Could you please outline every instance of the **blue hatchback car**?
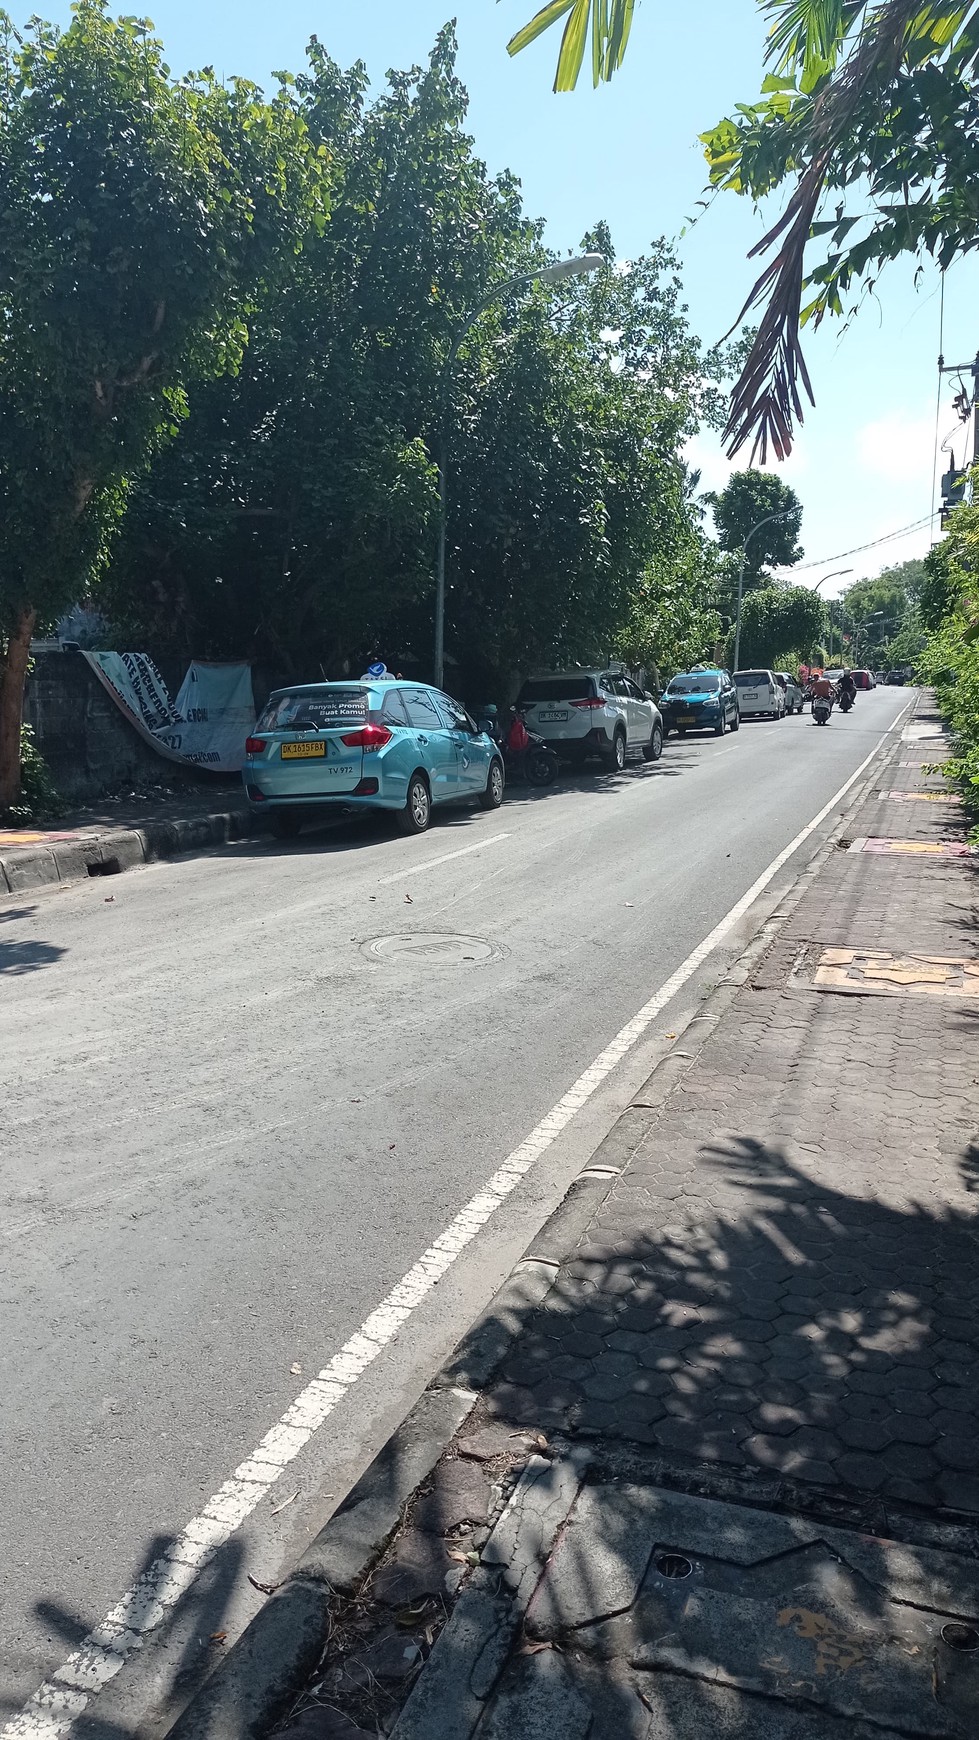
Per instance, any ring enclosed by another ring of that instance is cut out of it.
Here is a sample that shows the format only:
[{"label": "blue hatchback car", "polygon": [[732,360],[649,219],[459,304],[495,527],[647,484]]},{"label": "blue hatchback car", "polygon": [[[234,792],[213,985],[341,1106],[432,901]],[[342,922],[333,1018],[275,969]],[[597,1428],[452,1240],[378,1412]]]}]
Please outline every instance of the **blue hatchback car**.
[{"label": "blue hatchback car", "polygon": [[499,746],[478,728],[461,705],[430,685],[389,679],[368,679],[292,686],[274,691],[247,742],[242,780],[251,806],[268,812],[273,830],[280,837],[292,837],[315,811],[377,809],[396,812],[403,831],[418,835],[429,827],[434,805],[470,796],[488,810],[500,807],[504,791],[504,768]]}]

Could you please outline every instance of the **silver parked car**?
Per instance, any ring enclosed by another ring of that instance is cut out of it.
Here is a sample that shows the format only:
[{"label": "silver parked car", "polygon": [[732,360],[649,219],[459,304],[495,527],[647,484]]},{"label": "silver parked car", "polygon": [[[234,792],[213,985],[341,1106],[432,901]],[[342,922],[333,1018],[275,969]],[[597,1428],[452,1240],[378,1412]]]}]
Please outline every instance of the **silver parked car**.
[{"label": "silver parked car", "polygon": [[786,714],[802,713],[804,701],[804,692],[797,679],[789,673],[778,671],[774,673],[776,681],[782,690],[785,697],[785,706],[784,710]]}]

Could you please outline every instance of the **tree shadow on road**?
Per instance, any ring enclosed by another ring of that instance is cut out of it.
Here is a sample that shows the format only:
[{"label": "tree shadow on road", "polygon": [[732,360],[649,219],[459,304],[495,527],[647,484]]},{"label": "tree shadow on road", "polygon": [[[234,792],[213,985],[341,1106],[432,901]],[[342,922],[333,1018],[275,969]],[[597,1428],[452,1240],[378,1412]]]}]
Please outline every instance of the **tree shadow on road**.
[{"label": "tree shadow on road", "polygon": [[[160,1623],[142,1634],[147,1649],[154,1649],[157,1668],[153,1683],[154,1718],[158,1723],[165,1718],[165,1732],[223,1655],[223,1624],[231,1602],[244,1579],[244,1549],[240,1536],[232,1536],[194,1576],[173,1606],[166,1607]],[[133,1598],[123,1597],[119,1606],[139,1620],[174,1569],[169,1557],[177,1543],[174,1536],[159,1534],[148,1544],[133,1586]],[[33,1610],[46,1629],[62,1641],[67,1658],[91,1644],[93,1628],[102,1624],[102,1616],[84,1616],[55,1601],[41,1598]],[[76,1740],[131,1740],[138,1727],[111,1717],[96,1695],[72,1725]],[[0,1713],[14,1715],[17,1706],[0,1694]],[[106,1704],[112,1699],[112,1679],[108,1680],[103,1693]]]},{"label": "tree shadow on road", "polygon": [[[66,948],[31,937],[14,939],[0,933],[0,976],[20,976],[53,965],[67,953]],[[9,909],[0,913],[0,925],[29,920],[37,910],[34,906]]]}]

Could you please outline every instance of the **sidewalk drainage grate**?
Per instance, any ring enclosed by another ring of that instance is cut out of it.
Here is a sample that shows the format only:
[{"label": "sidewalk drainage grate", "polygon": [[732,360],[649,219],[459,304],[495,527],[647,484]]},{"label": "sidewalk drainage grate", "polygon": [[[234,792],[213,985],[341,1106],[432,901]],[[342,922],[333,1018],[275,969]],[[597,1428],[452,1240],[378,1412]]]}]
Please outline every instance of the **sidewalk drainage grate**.
[{"label": "sidewalk drainage grate", "polygon": [[979,1649],[979,1630],[972,1626],[961,1622],[949,1622],[942,1626],[940,1635],[943,1641],[952,1649],[963,1652],[970,1652]]},{"label": "sidewalk drainage grate", "polygon": [[691,1575],[693,1570],[693,1563],[682,1554],[669,1552],[656,1555],[654,1562],[656,1570],[663,1576],[669,1579],[682,1579]]},{"label": "sidewalk drainage grate", "polygon": [[915,953],[896,955],[884,950],[831,948],[822,952],[812,983],[816,990],[867,995],[922,995],[957,997],[979,997],[979,958],[931,956]]}]

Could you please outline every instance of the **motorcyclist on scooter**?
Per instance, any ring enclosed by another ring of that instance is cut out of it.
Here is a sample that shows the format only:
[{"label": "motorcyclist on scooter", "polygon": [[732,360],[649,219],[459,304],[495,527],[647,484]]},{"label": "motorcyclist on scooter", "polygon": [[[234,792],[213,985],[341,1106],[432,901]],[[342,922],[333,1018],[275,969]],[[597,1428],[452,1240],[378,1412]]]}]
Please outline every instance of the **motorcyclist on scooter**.
[{"label": "motorcyclist on scooter", "polygon": [[841,701],[847,699],[851,706],[855,701],[857,692],[855,681],[851,672],[847,670],[843,674],[839,686],[839,697]]},{"label": "motorcyclist on scooter", "polygon": [[820,673],[816,678],[812,686],[813,699],[823,699],[828,700],[831,710],[833,704],[838,697],[836,688],[825,673]]}]

